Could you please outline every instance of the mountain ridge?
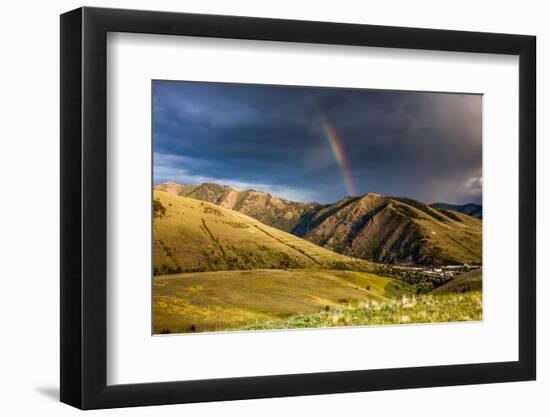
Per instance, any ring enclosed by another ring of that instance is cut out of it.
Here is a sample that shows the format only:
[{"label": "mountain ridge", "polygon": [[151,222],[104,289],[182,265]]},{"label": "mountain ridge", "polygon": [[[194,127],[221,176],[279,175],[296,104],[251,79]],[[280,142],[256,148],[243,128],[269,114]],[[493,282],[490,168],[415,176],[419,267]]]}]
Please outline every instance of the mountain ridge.
[{"label": "mountain ridge", "polygon": [[441,210],[448,210],[455,211],[475,217],[482,218],[482,206],[478,204],[471,203],[467,203],[462,205],[458,205],[446,203],[438,202],[439,203],[434,203],[429,206]]},{"label": "mountain ridge", "polygon": [[290,232],[306,212],[321,206],[317,203],[308,203],[296,202],[278,197],[264,192],[253,190],[243,190],[233,187],[212,183],[186,185],[170,182],[154,186],[156,190],[166,191],[177,195],[205,201],[233,210],[240,212],[256,219],[268,225]]},{"label": "mountain ridge", "polygon": [[162,208],[155,213],[154,224],[154,275],[161,275],[188,272],[197,272],[263,269],[329,269],[359,271],[370,271],[374,268],[369,262],[336,253],[301,238],[264,224],[242,213],[200,200],[176,195],[165,191],[155,190],[154,195],[156,206]]},{"label": "mountain ridge", "polygon": [[264,192],[253,190],[240,190],[232,187],[211,183],[185,185],[174,183],[163,183],[154,187],[156,189],[180,196],[208,202],[249,216],[267,225],[290,233],[336,253],[380,263],[415,265],[427,265],[469,263],[481,263],[481,220],[464,213],[433,207],[409,198],[385,196],[371,193],[356,197],[346,197],[332,204],[304,203],[290,201]]}]

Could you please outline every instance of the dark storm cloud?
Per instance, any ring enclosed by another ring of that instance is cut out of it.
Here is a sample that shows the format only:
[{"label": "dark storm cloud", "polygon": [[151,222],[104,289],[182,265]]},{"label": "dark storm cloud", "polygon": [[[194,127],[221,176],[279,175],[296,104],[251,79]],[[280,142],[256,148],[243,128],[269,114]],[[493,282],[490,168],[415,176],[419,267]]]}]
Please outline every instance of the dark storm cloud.
[{"label": "dark storm cloud", "polygon": [[271,192],[291,199],[330,202],[338,200],[347,194],[341,169],[332,155],[324,134],[322,120],[327,120],[340,138],[351,176],[358,194],[370,192],[414,198],[429,203],[439,201],[454,203],[480,202],[482,177],[481,166],[481,95],[471,95],[348,89],[309,88],[232,84],[155,81],[153,87],[153,118],[155,182],[174,181],[189,183],[213,181],[244,188],[251,188]]}]

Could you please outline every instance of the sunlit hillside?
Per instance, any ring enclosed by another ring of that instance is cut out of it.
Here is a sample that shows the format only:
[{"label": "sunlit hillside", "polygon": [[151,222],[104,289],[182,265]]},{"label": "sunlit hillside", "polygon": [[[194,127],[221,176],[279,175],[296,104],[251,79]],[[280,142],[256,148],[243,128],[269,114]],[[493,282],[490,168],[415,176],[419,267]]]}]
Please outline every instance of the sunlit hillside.
[{"label": "sunlit hillside", "polygon": [[363,260],[351,258],[328,250],[298,237],[266,225],[241,213],[206,202],[156,190],[153,196],[165,211],[156,217],[154,223],[154,274],[159,275],[171,273],[228,270],[313,268],[311,269],[339,269],[365,271],[371,270],[371,264]]},{"label": "sunlit hillside", "polygon": [[166,183],[155,186],[156,190],[207,202],[245,214],[264,224],[290,233],[338,253],[374,262],[397,264],[419,265],[458,264],[469,263],[482,264],[482,221],[478,218],[456,211],[435,208],[411,199],[399,197],[390,197],[372,193],[356,197],[346,197],[332,204],[325,204],[292,202],[264,192],[252,190],[241,190],[217,184],[182,185],[175,183]]}]

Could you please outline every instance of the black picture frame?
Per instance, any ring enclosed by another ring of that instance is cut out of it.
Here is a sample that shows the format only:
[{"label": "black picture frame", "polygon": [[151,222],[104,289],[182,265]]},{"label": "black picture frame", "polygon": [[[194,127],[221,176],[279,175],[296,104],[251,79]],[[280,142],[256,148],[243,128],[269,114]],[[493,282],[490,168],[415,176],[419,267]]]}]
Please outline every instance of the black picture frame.
[{"label": "black picture frame", "polygon": [[[61,401],[82,409],[89,409],[322,394],[532,380],[536,378],[536,133],[536,38],[531,36],[288,20],[83,7],[61,15],[61,364]],[[519,361],[505,362],[265,376],[107,386],[107,273],[107,180],[106,41],[108,32],[121,32],[329,44],[515,55],[519,57]]]}]

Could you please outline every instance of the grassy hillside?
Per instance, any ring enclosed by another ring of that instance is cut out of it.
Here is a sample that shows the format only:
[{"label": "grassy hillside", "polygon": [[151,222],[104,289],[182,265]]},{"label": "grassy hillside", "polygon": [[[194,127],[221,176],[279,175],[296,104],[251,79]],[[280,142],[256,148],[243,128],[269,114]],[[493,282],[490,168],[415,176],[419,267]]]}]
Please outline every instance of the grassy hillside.
[{"label": "grassy hillside", "polygon": [[455,211],[482,219],[482,206],[477,204],[472,204],[456,205],[444,203],[435,203],[430,206],[442,211],[448,210],[449,211]]},{"label": "grassy hillside", "polygon": [[473,290],[482,290],[482,270],[478,269],[457,276],[450,281],[434,290],[430,293],[436,295],[443,294],[456,293],[460,293]]},{"label": "grassy hillside", "polygon": [[187,185],[169,182],[157,185],[155,189],[178,195],[212,203],[247,215],[263,223],[288,232],[297,225],[305,214],[321,206],[316,203],[303,203],[290,201],[264,192],[252,190],[242,190],[214,183]]},{"label": "grassy hillside", "polygon": [[306,315],[323,311],[345,310],[375,303],[382,304],[412,293],[409,285],[401,281],[362,272],[311,269],[307,270],[264,270],[203,272],[154,277],[154,333],[172,333],[214,331],[233,329],[243,326],[264,325],[298,315]]},{"label": "grassy hillside", "polygon": [[308,315],[293,316],[287,319],[268,323],[259,322],[243,327],[239,330],[262,330],[356,326],[409,324],[418,323],[433,323],[471,321],[482,321],[482,296],[481,291],[473,291],[462,294],[449,294],[434,296],[404,296],[400,299],[383,303],[371,302],[357,308],[342,309],[334,311],[324,311]]},{"label": "grassy hillside", "polygon": [[383,263],[428,264],[482,263],[482,222],[477,218],[455,212],[448,214],[413,200],[402,198],[387,197],[376,194],[368,194],[358,198],[347,198],[323,209],[310,220],[308,226],[300,225],[304,238],[339,253]]},{"label": "grassy hillside", "polygon": [[[437,297],[413,295],[414,287],[401,280],[374,274],[379,266],[366,261],[334,252],[296,236],[266,225],[244,214],[198,199],[181,196],[174,192],[154,190],[154,245],[153,316],[155,333],[179,333],[246,329],[312,327],[442,321],[476,320],[481,315],[475,294],[451,294]],[[422,208],[380,196],[370,195],[363,199],[350,198],[322,211],[314,230],[330,230],[332,239],[347,239],[351,249],[361,248],[358,239],[373,218],[378,225],[384,218],[378,214],[399,212],[414,220],[420,232],[425,229],[443,235],[450,220],[428,218]],[[355,233],[348,223],[357,218],[367,219],[362,229]],[[385,224],[385,230],[402,231],[399,225],[403,220],[398,218],[398,223]],[[393,245],[391,234],[378,236],[382,245]],[[468,229],[468,218],[453,220]]]},{"label": "grassy hillside", "polygon": [[238,212],[191,198],[183,197],[167,192],[154,190],[155,205],[161,207],[154,221],[154,274],[159,275],[172,273],[227,270],[271,269],[331,269],[369,271],[372,267],[368,262],[338,254],[280,230],[265,225],[254,219]]},{"label": "grassy hillside", "polygon": [[380,263],[437,265],[441,264],[482,263],[482,224],[480,219],[455,211],[444,209],[437,209],[411,199],[370,194],[358,197],[347,197],[333,204],[324,205],[288,201],[266,193],[252,190],[241,190],[216,184],[184,185],[173,183],[155,185],[156,190],[207,202],[245,214],[265,224],[290,233],[341,254]]}]

